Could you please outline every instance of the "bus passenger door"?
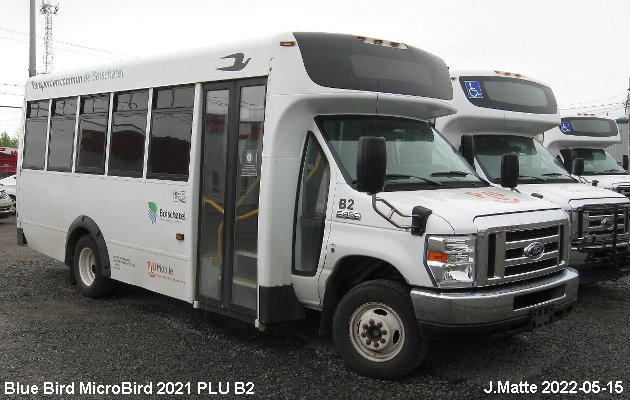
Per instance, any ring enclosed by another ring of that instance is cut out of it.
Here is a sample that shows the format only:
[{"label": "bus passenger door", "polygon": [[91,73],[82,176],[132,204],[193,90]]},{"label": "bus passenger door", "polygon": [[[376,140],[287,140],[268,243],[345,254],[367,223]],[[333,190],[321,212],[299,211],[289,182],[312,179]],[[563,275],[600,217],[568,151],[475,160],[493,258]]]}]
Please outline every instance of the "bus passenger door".
[{"label": "bus passenger door", "polygon": [[202,170],[198,254],[198,270],[197,291],[204,306],[224,309],[226,314],[249,318],[255,317],[257,304],[257,254],[258,212],[266,83],[264,79],[248,79],[236,81],[207,84],[204,88],[204,130],[202,148]]}]

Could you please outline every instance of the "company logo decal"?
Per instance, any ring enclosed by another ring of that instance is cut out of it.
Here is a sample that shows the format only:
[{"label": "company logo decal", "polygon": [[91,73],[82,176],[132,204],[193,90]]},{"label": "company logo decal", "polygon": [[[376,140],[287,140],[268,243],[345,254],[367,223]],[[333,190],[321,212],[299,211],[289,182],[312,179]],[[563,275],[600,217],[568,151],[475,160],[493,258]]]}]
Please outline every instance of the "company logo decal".
[{"label": "company logo decal", "polygon": [[155,224],[157,221],[157,207],[156,203],[152,202],[148,202],[148,207],[149,211],[148,212],[148,216],[152,224]]},{"label": "company logo decal", "polygon": [[187,213],[173,210],[163,209],[157,206],[156,202],[148,202],[148,217],[152,224],[156,224],[158,219],[161,221],[172,223],[171,222],[179,223],[186,220],[186,214]]},{"label": "company logo decal", "polygon": [[178,279],[174,277],[174,271],[173,267],[163,264],[151,261],[147,261],[147,268],[148,274],[150,278],[164,279],[173,282],[185,284],[185,281]]},{"label": "company logo decal", "polygon": [[524,256],[530,259],[535,259],[539,258],[543,255],[545,248],[544,244],[543,244],[539,242],[533,242],[524,248],[523,252]]},{"label": "company logo decal", "polygon": [[224,71],[239,71],[245,68],[251,59],[252,58],[248,58],[244,62],[244,57],[245,57],[243,53],[233,53],[235,54],[228,55],[220,58],[225,59],[234,58],[234,64],[230,66],[225,67],[217,68],[217,70]]},{"label": "company logo decal", "polygon": [[481,192],[465,192],[465,194],[471,196],[483,199],[492,199],[497,202],[513,204],[521,203],[518,198],[510,198],[502,193],[490,191],[483,191]]},{"label": "company logo decal", "polygon": [[467,95],[469,99],[483,99],[484,97],[482,89],[479,81],[464,81]]}]

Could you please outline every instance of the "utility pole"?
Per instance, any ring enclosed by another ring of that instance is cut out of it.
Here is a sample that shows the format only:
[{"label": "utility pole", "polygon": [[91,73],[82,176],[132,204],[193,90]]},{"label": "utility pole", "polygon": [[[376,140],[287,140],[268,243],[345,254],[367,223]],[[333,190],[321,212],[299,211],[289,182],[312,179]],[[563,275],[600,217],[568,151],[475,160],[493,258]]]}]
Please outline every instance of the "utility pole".
[{"label": "utility pole", "polygon": [[29,67],[28,69],[29,73],[29,77],[36,76],[36,10],[36,0],[30,0],[29,21]]},{"label": "utility pole", "polygon": [[40,12],[45,16],[45,23],[44,46],[44,55],[43,59],[44,63],[44,73],[49,73],[52,69],[53,59],[52,36],[52,16],[57,14],[59,8],[58,4],[52,5],[49,0],[42,0],[42,4],[40,8]]}]

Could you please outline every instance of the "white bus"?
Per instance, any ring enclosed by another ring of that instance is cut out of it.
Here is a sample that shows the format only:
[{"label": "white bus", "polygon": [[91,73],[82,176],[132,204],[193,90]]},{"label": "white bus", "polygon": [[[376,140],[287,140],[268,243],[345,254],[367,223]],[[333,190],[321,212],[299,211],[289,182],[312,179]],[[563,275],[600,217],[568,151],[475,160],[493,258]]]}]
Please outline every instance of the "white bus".
[{"label": "white bus", "polygon": [[584,170],[580,177],[585,183],[617,191],[630,197],[630,176],[628,172],[628,154],[623,155],[624,165],[620,166],[612,155],[610,155],[605,149],[621,142],[620,132],[614,119],[603,117],[598,117],[594,115],[575,114],[563,116],[560,124],[545,132],[541,138],[542,144],[572,172],[572,165],[574,160],[580,158],[584,160]]},{"label": "white bus", "polygon": [[564,211],[550,202],[491,187],[478,176],[427,121],[455,111],[447,67],[441,58],[402,43],[347,35],[316,33],[284,33],[273,38],[142,60],[126,61],[103,67],[34,77],[27,82],[24,136],[20,146],[17,240],[68,265],[80,291],[91,298],[108,295],[114,281],[127,282],[253,324],[261,329],[272,323],[302,319],[306,308],[321,310],[321,332],[332,331],[338,350],[351,367],[366,375],[391,379],[411,372],[425,356],[429,338],[458,334],[495,337],[543,327],[566,315],[576,300],[578,274],[567,266],[568,219]]},{"label": "white bus", "polygon": [[436,127],[453,145],[458,146],[479,174],[495,185],[499,183],[504,162],[510,162],[502,156],[513,154],[517,159],[519,174],[517,191],[525,194],[550,200],[562,208],[570,215],[572,222],[569,265],[579,271],[581,284],[589,284],[608,279],[615,279],[628,270],[629,242],[628,198],[616,192],[580,183],[565,170],[563,165],[534,137],[561,123],[555,98],[551,89],[543,83],[523,75],[500,71],[453,71],[451,76],[458,113],[437,119]]}]

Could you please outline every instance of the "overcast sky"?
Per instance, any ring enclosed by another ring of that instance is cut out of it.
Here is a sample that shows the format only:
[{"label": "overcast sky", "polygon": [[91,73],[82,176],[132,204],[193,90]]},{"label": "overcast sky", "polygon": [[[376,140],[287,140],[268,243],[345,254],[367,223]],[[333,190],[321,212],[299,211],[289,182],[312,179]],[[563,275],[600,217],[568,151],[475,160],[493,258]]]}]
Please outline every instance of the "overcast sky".
[{"label": "overcast sky", "polygon": [[[554,90],[560,107],[580,111],[595,110],[617,116],[622,114],[630,76],[630,0],[527,0],[523,1],[475,0],[389,0],[385,1],[329,0],[229,0],[225,1],[203,0],[58,0],[60,10],[53,18],[54,60],[53,71],[58,71],[218,43],[270,35],[283,31],[323,31],[355,34],[403,42],[429,51],[443,58],[452,69],[497,69],[525,74],[546,82]],[[0,0],[0,105],[22,106],[23,86],[28,76],[28,0]],[[0,108],[0,130],[14,135],[18,128],[21,110]],[[43,70],[43,39],[38,41],[38,71]],[[44,20],[42,15],[37,15],[37,36],[43,36]]]}]

